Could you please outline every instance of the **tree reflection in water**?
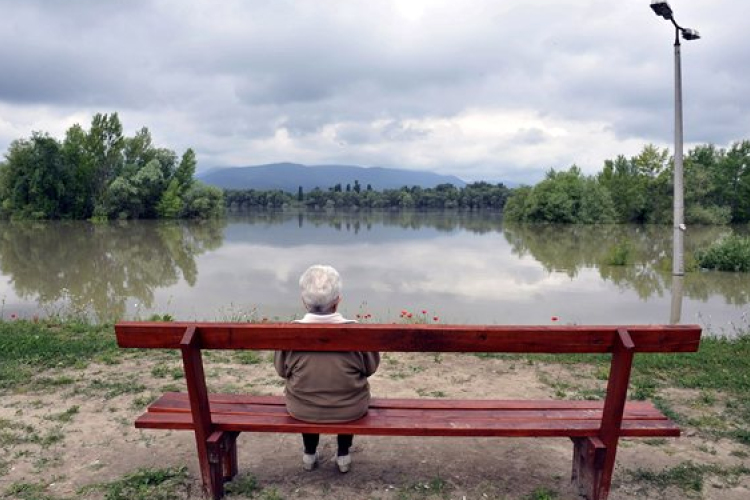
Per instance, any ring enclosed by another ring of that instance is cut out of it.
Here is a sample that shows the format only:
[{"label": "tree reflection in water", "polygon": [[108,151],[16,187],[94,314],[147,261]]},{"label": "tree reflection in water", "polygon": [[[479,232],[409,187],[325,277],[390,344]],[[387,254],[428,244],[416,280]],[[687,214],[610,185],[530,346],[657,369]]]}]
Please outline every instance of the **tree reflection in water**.
[{"label": "tree reflection in water", "polygon": [[29,300],[37,300],[40,306],[63,303],[73,311],[90,314],[102,321],[121,317],[125,314],[127,299],[134,299],[148,308],[153,305],[155,289],[176,284],[181,277],[192,287],[199,276],[194,257],[222,245],[224,222],[123,221],[114,223],[96,224],[85,222],[11,222],[0,225],[0,270],[9,280],[19,297]]},{"label": "tree reflection in water", "polygon": [[[218,309],[235,300],[254,304],[283,317],[294,315],[296,303],[287,294],[295,287],[292,275],[316,259],[334,258],[360,288],[351,288],[361,300],[378,302],[383,311],[394,310],[411,301],[432,303],[445,319],[454,315],[460,320],[497,321],[498,300],[506,310],[504,320],[525,321],[538,312],[537,303],[560,311],[572,295],[600,301],[595,307],[640,309],[639,301],[655,303],[672,295],[671,256],[671,230],[669,226],[615,225],[505,225],[497,212],[420,211],[321,212],[271,211],[232,215],[228,220],[191,223],[147,221],[95,224],[84,222],[0,223],[0,271],[23,303],[38,304],[37,312],[66,306],[104,320],[164,307],[165,297],[179,295],[181,301],[172,308],[181,317],[215,314]],[[714,311],[723,319],[737,313],[737,307],[750,304],[750,275],[709,271],[691,271],[684,276],[683,294],[694,303],[688,310],[691,320],[697,312]],[[748,228],[690,227],[686,244],[687,256],[731,231],[748,232]],[[607,263],[614,247],[624,244],[629,248],[628,265],[614,266]],[[573,309],[581,319],[591,316],[584,305]],[[209,250],[217,250],[215,258],[201,260],[197,257]],[[519,297],[507,291],[518,285],[527,293]],[[458,275],[467,279],[464,289],[454,285]],[[610,285],[599,289],[592,276]],[[695,302],[709,302],[711,306],[697,307]],[[569,283],[560,282],[560,275],[570,277]],[[736,307],[722,309],[720,302]],[[141,304],[134,312],[133,301]],[[663,320],[670,318],[665,309]],[[198,284],[199,265],[202,279]]]},{"label": "tree reflection in water", "polygon": [[[671,293],[673,277],[671,273],[672,236],[671,227],[652,225],[528,225],[504,224],[505,239],[511,244],[513,253],[520,257],[531,256],[549,272],[563,272],[573,279],[583,267],[597,269],[601,278],[614,283],[623,288],[634,290],[641,299],[645,300],[655,295],[661,297]],[[747,274],[694,270],[685,274],[682,288],[684,295],[690,298],[704,301],[715,295],[723,296],[728,304],[741,305],[750,303],[750,278]],[[690,228],[685,250],[689,261],[692,253],[701,248],[705,248],[722,236],[731,232],[733,228],[720,226],[698,226]],[[610,265],[607,260],[614,247],[625,243],[630,247],[629,265],[621,266]],[[745,228],[734,228],[739,233]]]}]

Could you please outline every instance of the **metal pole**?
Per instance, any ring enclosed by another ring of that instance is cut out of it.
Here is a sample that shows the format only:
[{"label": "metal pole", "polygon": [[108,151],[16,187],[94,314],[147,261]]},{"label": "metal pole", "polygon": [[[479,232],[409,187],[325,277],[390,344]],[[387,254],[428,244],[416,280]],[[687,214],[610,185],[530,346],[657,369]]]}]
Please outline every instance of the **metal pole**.
[{"label": "metal pole", "polygon": [[681,71],[681,60],[679,34],[679,29],[676,28],[674,49],[675,59],[675,140],[674,173],[673,182],[674,186],[673,221],[673,275],[678,276],[684,275],[684,244],[683,240],[684,222],[683,147],[682,104]]},{"label": "metal pole", "polygon": [[679,324],[681,321],[682,306],[683,298],[683,284],[684,276],[680,275],[674,275],[672,278],[671,299],[670,318],[670,324]]}]

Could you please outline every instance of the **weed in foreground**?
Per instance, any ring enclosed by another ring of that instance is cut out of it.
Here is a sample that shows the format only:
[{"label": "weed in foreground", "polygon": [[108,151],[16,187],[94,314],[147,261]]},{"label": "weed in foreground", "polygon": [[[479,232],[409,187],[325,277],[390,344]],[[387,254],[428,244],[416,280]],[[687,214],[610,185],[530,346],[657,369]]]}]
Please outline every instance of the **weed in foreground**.
[{"label": "weed in foreground", "polygon": [[63,500],[53,496],[47,492],[47,485],[43,483],[36,483],[16,482],[11,485],[5,493],[2,498],[18,500]]},{"label": "weed in foreground", "polygon": [[126,475],[122,479],[108,483],[103,483],[87,486],[79,490],[81,494],[94,490],[103,491],[105,500],[177,500],[184,497],[184,492],[188,487],[188,478],[186,466],[181,468],[153,469],[142,468],[131,474]]},{"label": "weed in foreground", "polygon": [[629,476],[637,482],[650,484],[661,490],[671,486],[677,487],[687,494],[696,494],[702,492],[706,476],[711,476],[722,479],[728,485],[736,484],[742,476],[749,475],[750,471],[745,465],[726,467],[714,464],[697,464],[687,461],[670,468],[666,468],[660,472],[655,472],[638,468],[634,471],[629,471]]},{"label": "weed in foreground", "polygon": [[242,364],[252,365],[264,362],[262,353],[255,351],[248,350],[246,351],[236,351],[233,356],[235,362]]},{"label": "weed in foreground", "polygon": [[252,498],[260,489],[256,478],[251,475],[243,475],[238,477],[237,477],[230,482],[226,483],[225,488],[227,492],[230,496],[236,495],[240,495]]},{"label": "weed in foreground", "polygon": [[79,413],[80,406],[75,405],[60,413],[50,415],[43,417],[47,420],[56,421],[64,423],[68,423],[72,421],[75,415]]},{"label": "weed in foreground", "polygon": [[537,488],[530,494],[523,499],[528,500],[553,500],[558,497],[557,492],[546,488]]},{"label": "weed in foreground", "polygon": [[419,499],[436,496],[447,499],[450,494],[450,486],[443,478],[436,476],[429,481],[424,483],[419,482],[402,488],[398,491],[397,498],[399,500],[406,500]]}]

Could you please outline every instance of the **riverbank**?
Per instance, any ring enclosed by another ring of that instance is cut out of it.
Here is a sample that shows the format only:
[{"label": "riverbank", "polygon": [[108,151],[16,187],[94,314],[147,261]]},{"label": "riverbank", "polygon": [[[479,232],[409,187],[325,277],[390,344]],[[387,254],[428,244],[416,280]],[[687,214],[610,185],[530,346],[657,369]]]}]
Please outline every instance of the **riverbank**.
[{"label": "riverbank", "polygon": [[[150,401],[166,390],[185,390],[180,358],[173,352],[118,350],[111,325],[93,325],[79,321],[0,321],[0,497],[27,500],[200,498],[193,438],[190,433],[134,430],[133,420]],[[240,476],[233,486],[233,498],[284,499],[462,499],[489,498],[542,500],[577,498],[569,485],[570,445],[568,440],[408,438],[355,437],[354,466],[350,474],[339,476],[330,460],[334,451],[331,439],[322,438],[323,465],[311,474],[300,470],[298,436],[274,434],[243,435],[239,449]],[[629,397],[653,400],[683,427],[684,435],[681,439],[624,440],[619,451],[612,499],[672,498],[741,499],[750,493],[750,331],[733,339],[705,338],[698,353],[674,355],[637,355]],[[385,354],[380,370],[371,380],[374,396],[449,398],[601,398],[608,370],[607,357],[431,354]],[[210,390],[280,395],[283,384],[274,372],[269,353],[210,351],[205,354]]]}]

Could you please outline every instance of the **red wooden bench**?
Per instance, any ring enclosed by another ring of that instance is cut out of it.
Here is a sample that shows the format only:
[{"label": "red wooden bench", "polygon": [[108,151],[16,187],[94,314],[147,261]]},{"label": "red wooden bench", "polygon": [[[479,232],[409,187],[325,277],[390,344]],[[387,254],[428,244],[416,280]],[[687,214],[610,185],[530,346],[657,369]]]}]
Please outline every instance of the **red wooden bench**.
[{"label": "red wooden bench", "polygon": [[[570,437],[574,443],[572,477],[581,494],[592,500],[605,500],[608,496],[619,438],[678,437],[681,430],[649,402],[626,400],[633,355],[637,352],[695,352],[699,347],[701,328],[695,325],[621,326],[553,326],[329,325],[220,323],[164,323],[122,322],[114,326],[120,348],[181,348],[188,393],[166,393],[135,421],[136,428],[194,430],[205,493],[216,500],[224,495],[224,483],[237,474],[236,438],[240,432],[273,432],[413,436],[560,437]],[[374,399],[367,415],[357,421],[341,424],[319,424],[297,421],[286,412],[283,397],[222,394],[207,394],[201,354],[202,349],[302,350],[321,351],[557,353],[612,353],[611,366],[605,401],[394,399]]]}]

